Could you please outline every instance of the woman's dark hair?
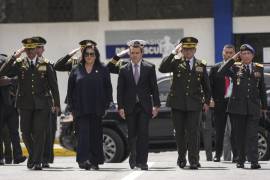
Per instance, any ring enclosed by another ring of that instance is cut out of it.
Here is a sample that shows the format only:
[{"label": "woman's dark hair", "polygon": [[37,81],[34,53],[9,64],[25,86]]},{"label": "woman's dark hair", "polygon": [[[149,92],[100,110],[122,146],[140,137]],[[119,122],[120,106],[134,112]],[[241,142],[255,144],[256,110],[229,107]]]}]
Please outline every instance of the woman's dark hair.
[{"label": "woman's dark hair", "polygon": [[91,45],[87,45],[83,50],[82,55],[82,59],[81,61],[84,65],[85,61],[85,56],[87,48],[88,49],[92,49],[94,50],[96,59],[95,58],[94,66],[101,66],[100,55],[99,51],[96,46]]}]

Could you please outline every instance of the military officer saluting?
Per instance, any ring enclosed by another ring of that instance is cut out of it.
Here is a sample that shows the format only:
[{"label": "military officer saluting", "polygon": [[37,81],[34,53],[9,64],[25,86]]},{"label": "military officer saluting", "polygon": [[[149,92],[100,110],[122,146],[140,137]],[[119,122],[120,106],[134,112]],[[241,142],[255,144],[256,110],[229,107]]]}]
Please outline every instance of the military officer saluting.
[{"label": "military officer saluting", "polygon": [[97,43],[92,40],[83,40],[79,42],[80,47],[73,50],[68,54],[65,56],[61,58],[55,63],[54,67],[56,71],[66,71],[70,72],[71,71],[73,66],[79,64],[79,63],[81,60],[81,56],[77,57],[72,57],[79,51],[83,52],[84,47],[86,47],[86,45],[92,44],[93,46],[97,46]]},{"label": "military officer saluting", "polygon": [[189,152],[188,157],[190,165],[190,169],[198,169],[199,165],[199,148],[198,144],[199,140],[199,121],[202,108],[206,111],[208,110],[208,105],[210,101],[210,86],[206,68],[206,62],[198,59],[194,57],[198,40],[193,37],[184,37],[168,57],[165,57],[160,65],[159,70],[162,73],[166,73],[173,72],[173,77],[171,90],[168,96],[167,105],[172,108],[172,117],[174,128],[176,132],[176,140],[178,152],[178,157],[177,164],[180,168],[184,168],[186,165],[186,148]]},{"label": "military officer saluting", "polygon": [[[24,47],[16,51],[0,69],[0,76],[10,76],[8,77],[18,76],[18,87],[16,101],[16,105],[19,110],[21,119],[20,124],[23,139],[29,154],[29,158],[27,164],[28,169],[41,170],[42,157],[44,148],[45,133],[48,125],[50,111],[53,106],[59,108],[60,104],[58,87],[55,73],[51,64],[44,59],[37,57],[37,50],[36,52],[37,41],[32,38],[27,38],[22,41]],[[18,58],[25,52],[27,56],[22,58]]]},{"label": "military officer saluting", "polygon": [[[237,150],[239,157],[237,164],[237,168],[244,168],[244,164],[246,159],[246,154],[251,164],[251,169],[257,169],[262,167],[258,163],[258,136],[257,138],[259,120],[261,111],[265,112],[267,108],[267,98],[265,89],[263,68],[263,64],[253,63],[252,61],[254,57],[255,51],[253,47],[248,44],[244,44],[240,47],[240,51],[236,54],[222,66],[220,68],[218,71],[221,75],[226,75],[232,77],[233,87],[232,94],[229,100],[227,110],[234,124],[236,133],[236,140]],[[238,61],[240,57],[240,61]]]}]

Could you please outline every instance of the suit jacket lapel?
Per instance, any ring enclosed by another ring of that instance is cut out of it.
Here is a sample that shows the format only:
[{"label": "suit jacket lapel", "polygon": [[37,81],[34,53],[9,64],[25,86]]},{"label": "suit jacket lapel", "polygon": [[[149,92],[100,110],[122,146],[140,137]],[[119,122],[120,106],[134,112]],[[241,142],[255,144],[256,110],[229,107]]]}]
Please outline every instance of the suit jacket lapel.
[{"label": "suit jacket lapel", "polygon": [[133,83],[133,85],[136,85],[133,73],[133,70],[131,60],[128,65],[128,70],[130,79]]}]

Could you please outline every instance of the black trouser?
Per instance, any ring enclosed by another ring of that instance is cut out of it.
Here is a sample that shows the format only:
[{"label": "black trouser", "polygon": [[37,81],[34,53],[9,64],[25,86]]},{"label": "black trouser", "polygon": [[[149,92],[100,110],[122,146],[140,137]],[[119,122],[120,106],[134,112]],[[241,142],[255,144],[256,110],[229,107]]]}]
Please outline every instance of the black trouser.
[{"label": "black trouser", "polygon": [[55,113],[50,113],[50,115],[48,127],[46,133],[44,149],[43,158],[43,163],[53,163],[54,159],[54,143],[55,137],[57,126],[56,121],[57,123],[57,114]]},{"label": "black trouser", "polygon": [[44,150],[45,136],[47,128],[49,121],[49,116],[50,110],[48,109],[40,109],[36,110],[30,109],[20,109],[21,122],[20,124],[21,126],[22,138],[27,149],[29,154],[29,161],[35,164],[43,163],[42,162],[43,152]]},{"label": "black trouser", "polygon": [[2,104],[1,107],[1,111],[2,126],[7,126],[13,149],[13,159],[15,160],[22,156],[22,150],[20,144],[19,127],[19,116],[17,110],[13,106]]},{"label": "black trouser", "polygon": [[[216,150],[215,156],[219,158],[222,156],[223,148],[224,136],[227,120],[229,114],[226,112],[227,108],[227,105],[228,101],[226,100],[222,101],[219,101],[215,102],[214,114],[215,120],[215,129],[216,133],[215,142],[215,152]],[[236,147],[235,146],[235,137],[234,133],[235,129],[232,121],[233,121],[231,117],[230,119],[232,128],[231,129],[231,143],[233,155],[235,157],[237,157]]]},{"label": "black trouser", "polygon": [[[212,124],[213,110],[211,109],[210,108],[208,112],[203,112],[202,115],[202,120],[200,124],[201,126],[202,137],[207,160],[212,160],[212,130],[213,132]],[[200,147],[200,143],[198,143],[199,145],[199,149]],[[200,138],[199,139],[200,141]]]},{"label": "black trouser", "polygon": [[94,114],[91,114],[87,115],[76,117],[78,128],[78,140],[77,155],[76,160],[79,164],[87,160],[89,160],[92,164],[96,165],[99,164],[103,164],[104,160],[103,147],[103,138],[102,123],[101,116],[99,116]]},{"label": "black trouser", "polygon": [[[12,161],[13,157],[12,159],[12,151],[11,142],[7,126],[4,126],[2,129],[2,131],[0,135],[0,160],[5,158],[5,161]],[[3,146],[4,144],[4,148]]]},{"label": "black trouser", "polygon": [[126,119],[128,124],[128,139],[130,151],[130,156],[134,159],[136,164],[146,164],[148,160],[148,148],[149,128],[149,124],[150,114],[146,113],[142,106],[138,103],[137,103],[134,108],[133,112],[131,113],[126,115]]},{"label": "black trouser", "polygon": [[174,109],[172,109],[172,118],[174,126],[175,132],[176,130],[176,141],[178,152],[178,159],[182,162],[185,158],[186,154],[186,149],[188,149],[188,155],[189,163],[192,164],[198,164],[199,158],[199,124],[201,111],[185,111]]},{"label": "black trouser", "polygon": [[[259,117],[248,115],[230,114],[230,117],[233,121],[235,129],[236,135],[236,140],[238,156],[239,157],[238,162],[240,163],[244,163],[246,159],[246,155],[251,163],[257,163],[258,161],[258,133]],[[247,152],[246,150],[247,147]]]}]

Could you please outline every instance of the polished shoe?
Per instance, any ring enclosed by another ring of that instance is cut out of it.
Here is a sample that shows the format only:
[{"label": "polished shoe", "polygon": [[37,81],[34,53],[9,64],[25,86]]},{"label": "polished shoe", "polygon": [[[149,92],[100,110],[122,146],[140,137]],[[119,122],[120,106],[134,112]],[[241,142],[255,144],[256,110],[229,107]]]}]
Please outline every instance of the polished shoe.
[{"label": "polished shoe", "polygon": [[261,168],[260,164],[256,163],[251,163],[251,164],[250,168],[253,169],[260,169]]},{"label": "polished shoe", "polygon": [[98,164],[92,164],[91,167],[91,169],[95,170],[99,170],[99,168]]},{"label": "polished shoe", "polygon": [[190,167],[189,168],[194,170],[198,169],[198,164],[190,164]]},{"label": "polished shoe", "polygon": [[24,162],[27,158],[25,156],[21,156],[19,157],[15,159],[14,158],[13,164],[18,164]]},{"label": "polished shoe", "polygon": [[238,168],[244,168],[244,163],[237,163],[236,166]]},{"label": "polished shoe", "polygon": [[5,164],[12,164],[12,159],[11,158],[7,158],[6,160],[5,158]]},{"label": "polished shoe", "polygon": [[32,163],[29,159],[27,162],[27,167],[28,169],[32,169],[34,167],[34,163]]},{"label": "polished shoe", "polygon": [[0,159],[0,165],[4,165],[4,160],[2,159]]},{"label": "polished shoe", "polygon": [[141,170],[143,170],[147,171],[148,169],[148,165],[146,164],[140,164],[139,166]]},{"label": "polished shoe", "polygon": [[232,162],[233,163],[237,163],[238,159],[238,157],[233,157]]},{"label": "polished shoe", "polygon": [[86,161],[81,163],[77,163],[79,164],[79,168],[87,170],[91,170],[90,169],[92,165],[88,160]]},{"label": "polished shoe", "polygon": [[184,168],[186,165],[187,161],[185,159],[183,160],[178,159],[177,161],[177,165],[181,168]]},{"label": "polished shoe", "polygon": [[50,167],[49,163],[42,163],[42,168],[50,168]]},{"label": "polished shoe", "polygon": [[220,162],[220,157],[214,157],[213,161],[216,162]]},{"label": "polished shoe", "polygon": [[136,163],[135,156],[131,155],[129,157],[129,164],[131,169],[134,169],[136,167]]},{"label": "polished shoe", "polygon": [[42,168],[41,164],[34,164],[33,169],[34,170],[42,170]]}]

